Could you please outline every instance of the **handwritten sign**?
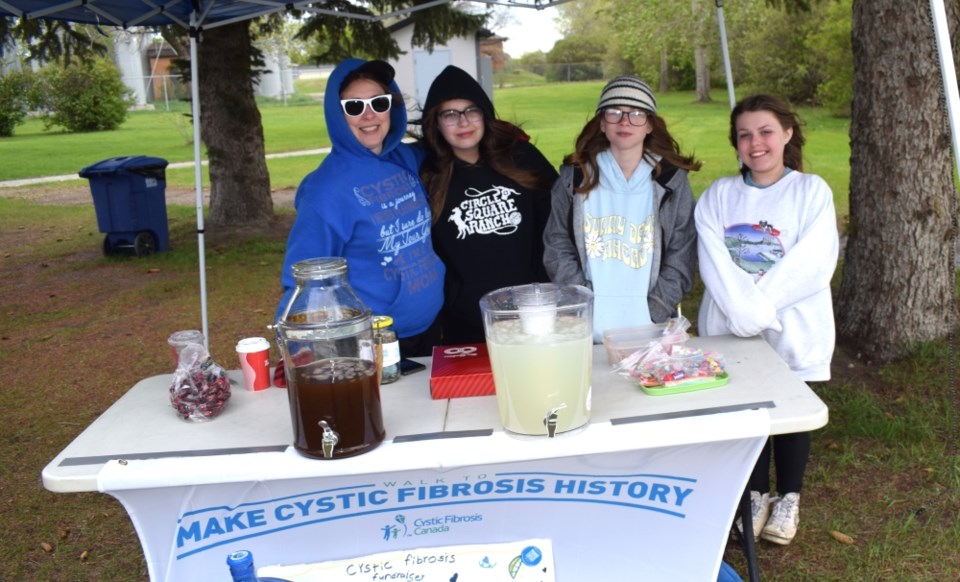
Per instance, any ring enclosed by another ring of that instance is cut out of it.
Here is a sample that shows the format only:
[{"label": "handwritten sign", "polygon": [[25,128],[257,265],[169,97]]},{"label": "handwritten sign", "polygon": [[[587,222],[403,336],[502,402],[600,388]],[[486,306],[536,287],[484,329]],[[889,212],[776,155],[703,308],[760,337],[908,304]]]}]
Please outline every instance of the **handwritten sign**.
[{"label": "handwritten sign", "polygon": [[552,544],[549,539],[530,539],[510,543],[445,546],[379,553],[351,559],[310,564],[278,566],[265,566],[258,568],[258,576],[282,578],[294,582],[353,582],[360,581],[451,582],[474,582],[514,580],[518,582],[555,582]]}]

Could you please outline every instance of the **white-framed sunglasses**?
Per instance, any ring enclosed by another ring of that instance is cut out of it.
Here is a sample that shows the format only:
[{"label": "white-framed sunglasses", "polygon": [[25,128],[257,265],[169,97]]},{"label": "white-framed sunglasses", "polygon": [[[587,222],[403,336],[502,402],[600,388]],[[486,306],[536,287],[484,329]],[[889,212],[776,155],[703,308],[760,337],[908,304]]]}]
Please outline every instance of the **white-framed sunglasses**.
[{"label": "white-framed sunglasses", "polygon": [[345,99],[341,99],[340,104],[345,114],[352,117],[357,117],[362,115],[368,105],[374,113],[385,113],[391,108],[392,98],[392,94],[384,94],[364,99],[359,98]]}]

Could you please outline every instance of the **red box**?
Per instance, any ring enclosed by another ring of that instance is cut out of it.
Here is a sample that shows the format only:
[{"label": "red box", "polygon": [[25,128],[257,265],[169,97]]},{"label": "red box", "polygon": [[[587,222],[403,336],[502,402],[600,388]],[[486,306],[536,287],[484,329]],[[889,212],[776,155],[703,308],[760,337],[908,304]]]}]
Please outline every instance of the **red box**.
[{"label": "red box", "polygon": [[495,389],[486,343],[476,344],[446,345],[433,347],[430,382],[431,398],[436,399],[443,399],[463,397],[495,395]]}]

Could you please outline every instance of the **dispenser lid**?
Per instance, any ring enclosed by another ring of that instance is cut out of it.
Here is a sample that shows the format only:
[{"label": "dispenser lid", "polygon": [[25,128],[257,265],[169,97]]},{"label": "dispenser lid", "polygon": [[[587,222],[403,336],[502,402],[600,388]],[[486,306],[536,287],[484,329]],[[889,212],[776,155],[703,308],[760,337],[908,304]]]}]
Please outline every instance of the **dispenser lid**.
[{"label": "dispenser lid", "polygon": [[527,285],[515,286],[498,289],[485,294],[480,301],[481,310],[488,313],[499,314],[515,313],[527,309],[532,309],[538,311],[557,311],[578,310],[592,304],[593,298],[593,292],[584,286],[576,285],[559,285],[552,283],[533,283]]},{"label": "dispenser lid", "polygon": [[291,268],[293,276],[298,279],[314,279],[342,275],[346,273],[347,269],[347,262],[345,258],[341,257],[318,257],[304,260],[294,263]]}]

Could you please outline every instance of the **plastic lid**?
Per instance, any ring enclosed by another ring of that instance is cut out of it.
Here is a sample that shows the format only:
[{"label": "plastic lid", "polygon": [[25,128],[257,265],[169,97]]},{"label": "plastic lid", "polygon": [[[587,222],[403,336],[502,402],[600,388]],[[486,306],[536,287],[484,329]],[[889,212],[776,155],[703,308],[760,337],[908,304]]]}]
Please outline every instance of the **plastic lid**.
[{"label": "plastic lid", "polygon": [[537,311],[553,311],[560,313],[575,311],[593,303],[593,292],[586,287],[575,285],[561,285],[550,283],[533,283],[526,285],[507,287],[488,292],[480,300],[481,313],[506,314],[519,313],[526,309],[532,308]]},{"label": "plastic lid", "polygon": [[232,568],[244,567],[245,566],[252,565],[253,561],[253,557],[251,552],[247,550],[237,550],[227,555],[227,565]]},{"label": "plastic lid", "polygon": [[347,260],[341,257],[318,257],[297,262],[293,264],[291,268],[293,276],[298,279],[322,278],[346,274],[347,268]]},{"label": "plastic lid", "polygon": [[248,337],[240,340],[236,346],[236,350],[241,353],[251,353],[269,349],[270,345],[267,339],[263,337]]},{"label": "plastic lid", "polygon": [[394,321],[392,317],[384,315],[375,315],[372,319],[372,325],[374,329],[379,329],[388,327],[392,325]]},{"label": "plastic lid", "polygon": [[204,341],[204,336],[200,330],[181,330],[171,334],[168,338],[168,343],[172,346],[183,346],[189,343],[195,343],[202,344]]},{"label": "plastic lid", "polygon": [[79,173],[80,177],[84,178],[94,175],[112,174],[122,170],[150,169],[157,168],[166,168],[169,162],[162,158],[138,155],[136,156],[127,156],[107,159],[83,168]]}]

